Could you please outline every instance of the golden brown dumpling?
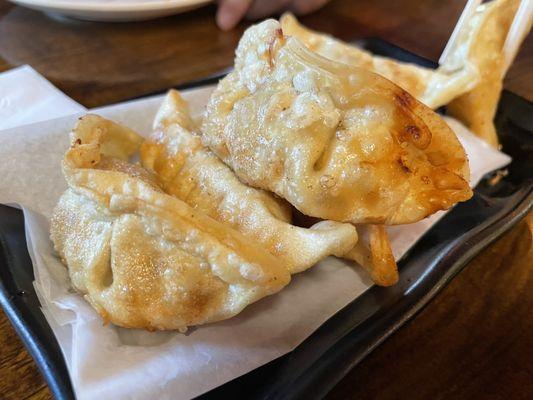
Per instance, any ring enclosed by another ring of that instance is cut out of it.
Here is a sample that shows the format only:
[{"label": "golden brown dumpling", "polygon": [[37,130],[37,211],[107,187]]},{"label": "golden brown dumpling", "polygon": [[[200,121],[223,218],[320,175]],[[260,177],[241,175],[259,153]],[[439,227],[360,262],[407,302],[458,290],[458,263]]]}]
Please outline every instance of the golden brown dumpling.
[{"label": "golden brown dumpling", "polygon": [[493,122],[503,85],[504,67],[503,47],[511,24],[519,4],[519,0],[495,0],[479,6],[476,11],[463,35],[459,38],[456,52],[463,52],[465,57],[475,63],[480,75],[480,79],[476,86],[466,93],[454,99],[447,107],[449,113],[464,122],[468,128],[494,147],[498,147],[498,137]]},{"label": "golden brown dumpling", "polygon": [[357,234],[353,225],[330,221],[324,221],[314,225],[309,229],[301,228],[290,224],[291,215],[290,206],[282,200],[262,190],[249,187],[242,183],[227,166],[201,144],[200,138],[188,129],[193,129],[193,124],[189,116],[187,105],[177,91],[171,90],[167,95],[156,117],[154,124],[154,134],[141,146],[141,161],[144,167],[158,176],[164,191],[181,199],[193,207],[241,232],[284,261],[292,273],[300,272],[312,266],[329,255],[341,256],[354,246],[357,240]]},{"label": "golden brown dumpling", "polygon": [[284,35],[297,37],[307,47],[313,51],[327,58],[350,65],[366,69],[377,73],[394,82],[430,108],[435,109],[446,104],[454,98],[472,89],[479,81],[479,74],[475,65],[470,62],[465,62],[463,56],[461,65],[452,69],[444,68],[436,70],[376,55],[357,47],[343,42],[329,35],[313,31],[301,25],[291,13],[285,13],[280,20]]},{"label": "golden brown dumpling", "polygon": [[304,214],[319,218],[353,223],[386,224],[400,224],[414,222],[471,197],[468,162],[463,148],[454,134],[440,117],[396,85],[373,72],[324,59],[307,49],[295,38],[284,38],[278,21],[268,20],[247,30],[241,40],[236,53],[235,70],[219,83],[210,100],[202,127],[202,141],[228,165],[242,181],[256,187],[271,191],[286,199]]},{"label": "golden brown dumpling", "polygon": [[[493,122],[502,88],[503,77],[505,73],[503,48],[512,22],[519,5],[519,0],[494,0],[478,6],[473,16],[463,28],[443,64],[436,69],[431,69],[378,56],[324,34],[310,30],[299,24],[292,14],[284,14],[280,20],[284,34],[296,37],[310,49],[330,59],[371,70],[387,78],[406,90],[423,103],[433,109],[447,104],[449,113],[462,121],[476,134],[494,147],[498,145],[497,135]],[[529,31],[530,26],[525,28],[525,32]]]},{"label": "golden brown dumpling", "polygon": [[370,275],[372,279],[377,285],[384,286],[391,286],[397,283],[399,278],[397,266],[385,226],[381,225],[359,225],[357,228],[360,236],[358,241],[354,247],[342,257],[355,261],[365,269]]},{"label": "golden brown dumpling", "polygon": [[184,329],[188,326],[202,324],[228,318],[238,313],[249,304],[278,291],[290,281],[290,275],[286,265],[240,233],[192,208],[182,201],[164,193],[153,176],[139,166],[130,164],[124,160],[136,150],[142,139],[130,130],[96,116],[88,115],[80,120],[72,134],[72,145],[65,155],[63,169],[69,188],[60,199],[51,221],[51,237],[62,260],[68,267],[73,286],[80,291],[105,320],[120,326],[151,329]]}]

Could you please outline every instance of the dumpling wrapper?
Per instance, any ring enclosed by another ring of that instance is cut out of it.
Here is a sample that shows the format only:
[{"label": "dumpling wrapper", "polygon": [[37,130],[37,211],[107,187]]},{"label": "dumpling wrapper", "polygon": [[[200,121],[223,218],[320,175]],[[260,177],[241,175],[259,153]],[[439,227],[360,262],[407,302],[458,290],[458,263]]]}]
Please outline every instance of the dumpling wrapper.
[{"label": "dumpling wrapper", "polygon": [[468,183],[469,167],[465,152],[455,135],[441,118],[402,89],[375,73],[329,60],[309,51],[296,38],[283,36],[279,23],[272,19],[247,29],[236,51],[235,70],[220,82],[210,99],[202,126],[202,141],[230,167],[241,180],[252,186],[271,191],[284,198],[304,214],[323,219],[362,224],[399,224],[415,222],[438,211],[470,198],[472,193]]},{"label": "dumpling wrapper", "polygon": [[[387,231],[384,225],[356,225],[358,237],[357,243],[340,257],[347,260],[354,261],[366,271],[370,276],[374,283],[380,286],[391,286],[397,283],[399,279],[398,267],[395,260]],[[310,226],[321,221],[319,219],[296,212],[295,218],[301,226]]]},{"label": "dumpling wrapper", "polygon": [[398,269],[396,264],[387,232],[384,225],[359,225],[357,227],[360,239],[354,247],[344,255],[344,258],[356,261],[360,265],[369,273],[372,279],[377,285],[384,286],[391,286],[397,283],[399,279]]},{"label": "dumpling wrapper", "polygon": [[153,330],[174,329],[183,330],[187,327],[225,319],[237,314],[247,305],[282,289],[291,279],[285,264],[235,230],[216,221],[178,199],[164,193],[153,176],[139,166],[124,161],[137,150],[142,140],[135,132],[94,115],[88,115],[81,119],[72,133],[72,147],[66,152],[63,162],[63,169],[69,188],[61,197],[51,220],[51,237],[62,260],[68,267],[73,287],[82,293],[104,319],[120,326]]},{"label": "dumpling wrapper", "polygon": [[435,70],[379,56],[343,42],[328,35],[313,31],[301,25],[292,14],[286,13],[280,20],[284,34],[297,37],[309,48],[327,58],[373,71],[389,79],[407,91],[423,103],[433,109],[446,105],[449,113],[462,121],[473,132],[494,147],[498,146],[497,134],[493,123],[503,84],[504,70],[503,47],[512,22],[519,5],[519,0],[494,0],[480,5],[459,36],[455,46],[450,52],[444,64]]},{"label": "dumpling wrapper", "polygon": [[292,14],[286,13],[281,17],[280,21],[284,35],[296,37],[309,49],[329,59],[372,71],[394,82],[430,108],[435,109],[448,103],[458,96],[474,88],[480,79],[477,67],[466,59],[458,66],[452,69],[446,68],[432,69],[376,55],[357,47],[341,41],[329,35],[311,30],[300,24]]},{"label": "dumpling wrapper", "polygon": [[519,0],[495,0],[480,5],[469,22],[468,28],[459,38],[455,53],[465,53],[467,58],[475,62],[481,78],[474,88],[451,101],[447,107],[449,114],[461,120],[473,132],[494,147],[498,147],[498,136],[493,122],[503,86],[504,64],[503,47],[512,22],[519,5]]},{"label": "dumpling wrapper", "polygon": [[142,164],[145,168],[158,176],[164,191],[184,201],[194,208],[239,231],[285,262],[291,273],[301,272],[330,255],[341,256],[354,246],[357,240],[357,232],[353,225],[330,221],[323,221],[308,229],[298,227],[290,224],[291,214],[290,206],[270,193],[244,185],[222,161],[202,145],[200,138],[193,133],[194,125],[189,116],[188,106],[177,91],[171,90],[167,95],[154,121],[154,134],[143,143],[140,151]]},{"label": "dumpling wrapper", "polygon": [[[201,144],[200,139],[193,132],[196,128],[190,116],[187,104],[177,90],[169,90],[154,120],[154,134],[142,144],[140,152],[142,165],[157,176],[165,192],[177,197],[221,222],[226,223],[262,244],[272,253],[285,260],[291,273],[299,272],[310,267],[330,254],[356,261],[368,272],[376,284],[388,286],[397,282],[398,276],[396,265],[384,230],[373,226],[360,228],[365,232],[364,242],[355,244],[357,235],[353,225],[326,221],[312,224],[311,229],[300,228],[290,224],[291,217],[290,209],[285,202],[267,192],[247,186],[241,182],[227,166]],[[379,231],[381,240],[377,241]]]}]

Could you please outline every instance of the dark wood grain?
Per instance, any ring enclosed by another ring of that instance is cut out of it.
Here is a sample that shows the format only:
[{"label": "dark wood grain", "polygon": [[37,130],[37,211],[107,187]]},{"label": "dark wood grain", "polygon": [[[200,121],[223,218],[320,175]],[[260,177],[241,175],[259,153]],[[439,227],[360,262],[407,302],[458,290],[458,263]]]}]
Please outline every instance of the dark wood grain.
[{"label": "dark wood grain", "polygon": [[429,306],[402,328],[346,376],[328,396],[328,400],[349,399],[367,400],[418,399],[533,399],[533,256],[532,237],[533,215],[529,215],[529,221],[523,221],[510,232],[472,261]]},{"label": "dark wood grain", "polygon": [[[4,3],[0,11],[0,70],[28,63],[77,101],[89,107],[104,105],[160,90],[214,73],[232,64],[234,50],[244,26],[229,32],[220,32],[215,25],[213,17],[214,7],[208,7],[186,14],[147,22],[113,24],[60,20],[49,18],[38,12],[10,6]],[[464,4],[464,0],[443,0],[361,1],[334,1],[318,12],[303,19],[309,26],[332,33],[344,39],[378,36],[430,59],[437,59]],[[530,39],[508,75],[506,87],[527,98],[533,99],[533,87],[522,83],[533,81],[533,70],[531,66],[532,42]]]},{"label": "dark wood grain", "polygon": [[[424,310],[377,349],[345,378],[329,395],[330,399],[528,399],[533,398],[533,270],[532,230],[533,220],[530,216],[471,262]],[[187,14],[148,22],[111,24],[59,20],[0,1],[0,71],[29,63],[70,96],[88,107],[100,106],[157,91],[214,73],[232,64],[234,48],[246,24],[230,32],[220,32],[213,23],[214,7],[207,7]],[[346,39],[377,36],[432,60],[438,58],[465,2],[461,0],[395,0],[354,1],[332,1],[320,11],[302,19],[308,25]],[[0,311],[0,399],[50,399],[51,395],[31,358],[25,350],[4,315]],[[505,88],[533,101],[533,41],[529,37],[506,78]]]},{"label": "dark wood grain", "polygon": [[[27,353],[20,340],[11,326],[4,313],[0,310],[0,399],[21,399],[29,397],[34,399],[43,398],[51,398],[50,393],[31,356]],[[42,397],[36,397],[40,392]]]}]

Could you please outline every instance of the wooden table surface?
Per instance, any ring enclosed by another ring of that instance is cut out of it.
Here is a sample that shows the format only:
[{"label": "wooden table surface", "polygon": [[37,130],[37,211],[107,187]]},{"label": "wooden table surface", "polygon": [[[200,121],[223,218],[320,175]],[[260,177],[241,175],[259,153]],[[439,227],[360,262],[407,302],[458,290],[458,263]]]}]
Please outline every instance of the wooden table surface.
[{"label": "wooden table surface", "polygon": [[[531,215],[474,259],[425,309],[384,343],[351,372],[329,395],[329,399],[533,399],[533,256],[532,235],[533,219]],[[184,15],[140,23],[105,24],[54,19],[0,0],[0,72],[26,63],[31,65],[68,95],[87,107],[101,106],[161,90],[212,74],[232,64],[233,52],[245,25],[229,32],[219,32],[214,23],[214,7],[210,6]],[[342,1],[334,1],[318,12],[302,19],[310,26],[347,39],[377,36],[432,60],[438,58],[465,2],[461,0],[374,0]],[[50,399],[51,395],[35,364],[12,329],[4,314],[0,310],[0,399]],[[533,41],[530,36],[505,79],[505,88],[533,101]]]}]

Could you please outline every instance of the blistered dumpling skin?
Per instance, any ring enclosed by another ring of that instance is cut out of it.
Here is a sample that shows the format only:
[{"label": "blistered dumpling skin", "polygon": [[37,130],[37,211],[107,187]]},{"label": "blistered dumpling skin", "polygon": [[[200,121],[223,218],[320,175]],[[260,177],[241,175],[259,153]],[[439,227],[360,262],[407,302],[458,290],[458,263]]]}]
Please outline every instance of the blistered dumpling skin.
[{"label": "blistered dumpling skin", "polygon": [[281,17],[280,22],[285,35],[296,37],[309,49],[329,59],[369,70],[385,77],[404,89],[424,104],[433,109],[443,106],[456,97],[467,92],[476,86],[480,79],[476,65],[466,60],[462,52],[457,52],[456,56],[461,58],[461,64],[450,68],[431,69],[381,56],[375,55],[367,51],[336,39],[332,36],[310,30],[300,24],[292,14],[286,13]]},{"label": "blistered dumpling skin", "polygon": [[186,202],[192,207],[241,232],[284,261],[291,273],[300,272],[312,266],[329,255],[341,256],[357,242],[357,234],[355,228],[349,224],[327,221],[316,224],[309,229],[300,228],[290,224],[290,207],[286,202],[262,190],[250,187],[242,183],[222,161],[202,145],[200,138],[190,131],[192,123],[188,115],[187,105],[177,91],[169,91],[156,117],[154,124],[154,134],[141,146],[141,161],[144,167],[155,174],[159,179],[164,191]]},{"label": "blistered dumpling skin", "polygon": [[[131,131],[96,116],[88,116],[80,120],[72,135],[72,146],[64,156],[63,171],[69,187],[56,206],[51,223],[51,237],[62,260],[67,266],[74,288],[80,291],[105,320],[120,326],[153,330],[179,329],[228,318],[238,313],[249,304],[278,291],[290,281],[290,274],[285,264],[235,230],[218,222],[180,200],[164,193],[153,175],[139,166],[125,162],[143,140]],[[120,151],[114,150],[121,143]]]},{"label": "blistered dumpling skin", "polygon": [[284,37],[278,22],[268,20],[247,30],[238,47],[234,71],[221,81],[210,100],[202,127],[202,141],[228,165],[247,184],[271,191],[286,199],[303,213],[318,218],[352,223],[399,224],[414,222],[471,197],[468,162],[464,150],[454,134],[440,117],[393,83],[372,72],[325,59],[309,51],[297,39]]},{"label": "blistered dumpling skin", "polygon": [[[443,63],[436,69],[430,69],[388,58],[378,56],[324,34],[310,30],[299,24],[292,14],[284,14],[280,20],[284,34],[296,37],[310,49],[330,59],[373,71],[389,79],[407,91],[424,104],[434,109],[446,105],[449,113],[462,121],[473,132],[494,147],[498,147],[498,137],[493,123],[503,83],[505,61],[503,51],[510,27],[519,5],[520,0],[493,0],[479,5],[470,19],[463,27]],[[528,32],[530,27],[526,27],[523,32]],[[520,40],[525,38],[525,33]]]}]

